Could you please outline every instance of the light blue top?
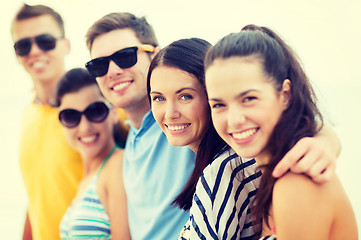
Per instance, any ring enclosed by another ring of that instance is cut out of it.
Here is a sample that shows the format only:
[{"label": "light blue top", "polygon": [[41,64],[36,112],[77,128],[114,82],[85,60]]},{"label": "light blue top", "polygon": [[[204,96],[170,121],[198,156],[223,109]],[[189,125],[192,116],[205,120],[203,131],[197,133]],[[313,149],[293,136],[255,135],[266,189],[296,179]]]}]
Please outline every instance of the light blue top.
[{"label": "light blue top", "polygon": [[128,217],[131,236],[133,240],[154,239],[158,240],[167,239],[177,239],[179,234],[189,217],[189,213],[171,205],[176,196],[180,193],[188,180],[194,167],[195,154],[187,147],[174,147],[169,144],[164,134],[156,122],[151,111],[144,116],[142,126],[138,129],[130,125],[130,128],[126,144],[123,162],[123,172],[124,184],[127,196],[128,212]]}]

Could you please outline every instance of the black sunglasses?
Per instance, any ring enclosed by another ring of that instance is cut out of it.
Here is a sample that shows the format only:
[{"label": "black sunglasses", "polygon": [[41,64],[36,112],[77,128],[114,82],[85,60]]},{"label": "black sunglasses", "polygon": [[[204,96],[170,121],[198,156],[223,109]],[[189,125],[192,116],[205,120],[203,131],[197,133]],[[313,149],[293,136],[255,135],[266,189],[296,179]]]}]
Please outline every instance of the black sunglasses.
[{"label": "black sunglasses", "polygon": [[77,126],[80,122],[81,120],[81,116],[84,114],[88,121],[92,122],[99,123],[104,121],[108,115],[110,107],[110,105],[103,102],[95,102],[91,104],[82,112],[72,109],[65,109],[60,112],[59,113],[59,119],[62,124],[63,125],[68,128],[73,128]]},{"label": "black sunglasses", "polygon": [[56,38],[49,34],[43,34],[37,36],[33,38],[25,38],[18,41],[14,44],[15,53],[19,56],[23,56],[21,57],[27,56],[30,52],[32,47],[33,41],[43,52],[49,51],[55,48],[56,46],[56,42],[58,39],[62,39],[64,37]]},{"label": "black sunglasses", "polygon": [[103,76],[108,72],[109,64],[110,60],[113,60],[116,64],[118,66],[123,69],[132,67],[133,66],[137,63],[137,52],[138,50],[142,50],[148,52],[153,52],[155,48],[154,46],[146,44],[142,45],[133,47],[125,48],[118,51],[109,56],[102,57],[96,58],[86,63],[85,65],[89,72],[95,77],[99,77]]}]

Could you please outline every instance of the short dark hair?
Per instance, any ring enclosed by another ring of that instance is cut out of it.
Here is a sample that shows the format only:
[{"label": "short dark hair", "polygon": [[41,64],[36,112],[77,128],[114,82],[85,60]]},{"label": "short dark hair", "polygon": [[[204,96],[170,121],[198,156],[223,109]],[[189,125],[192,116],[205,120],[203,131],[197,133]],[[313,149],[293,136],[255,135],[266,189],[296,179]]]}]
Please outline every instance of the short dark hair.
[{"label": "short dark hair", "polygon": [[83,88],[92,85],[97,85],[98,87],[96,80],[86,69],[80,68],[74,68],[65,73],[61,79],[59,81],[57,85],[56,94],[56,106],[60,106],[63,96],[69,93],[73,93],[78,91]]},{"label": "short dark hair", "polygon": [[142,44],[149,44],[154,46],[158,46],[158,42],[155,35],[153,28],[147,21],[145,17],[141,17],[139,18],[134,15],[130,13],[122,12],[112,13],[106,15],[94,23],[88,30],[86,34],[86,43],[89,50],[91,50],[94,40],[101,35],[118,29],[130,29],[134,31],[137,37]]},{"label": "short dark hair", "polygon": [[[147,78],[147,90],[149,95],[151,90],[150,83],[151,74],[154,69],[160,66],[167,66],[176,68],[184,71],[195,77],[203,87],[206,94],[205,84],[204,61],[207,50],[211,47],[210,43],[202,39],[196,38],[191,38],[189,39],[182,39],[174,42],[161,50],[153,59],[150,65]],[[227,145],[221,137],[217,133],[213,125],[211,118],[211,112],[208,104],[207,106],[208,110],[209,127],[198,148],[195,163],[195,167],[187,183],[182,191],[172,203],[185,210],[190,209],[197,182],[203,171],[221,152]]]},{"label": "short dark hair", "polygon": [[53,17],[57,23],[62,34],[62,36],[65,36],[65,32],[64,23],[62,18],[60,14],[51,8],[47,6],[43,5],[35,5],[31,6],[31,5],[24,4],[19,10],[15,16],[12,22],[11,27],[11,31],[13,31],[14,25],[17,21],[25,20],[28,19],[44,15],[49,15]]}]

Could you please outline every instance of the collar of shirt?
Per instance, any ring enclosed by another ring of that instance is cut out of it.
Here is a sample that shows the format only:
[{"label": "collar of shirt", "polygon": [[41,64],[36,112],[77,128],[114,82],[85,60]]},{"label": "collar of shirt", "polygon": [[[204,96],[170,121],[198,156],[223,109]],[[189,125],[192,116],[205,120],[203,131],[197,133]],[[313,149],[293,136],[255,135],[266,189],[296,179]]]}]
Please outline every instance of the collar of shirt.
[{"label": "collar of shirt", "polygon": [[138,129],[133,126],[129,120],[126,120],[125,123],[130,126],[130,130],[129,133],[132,133],[134,135],[139,135],[141,134],[149,128],[155,121],[154,117],[151,110],[150,111],[146,113],[143,119],[141,127]]}]

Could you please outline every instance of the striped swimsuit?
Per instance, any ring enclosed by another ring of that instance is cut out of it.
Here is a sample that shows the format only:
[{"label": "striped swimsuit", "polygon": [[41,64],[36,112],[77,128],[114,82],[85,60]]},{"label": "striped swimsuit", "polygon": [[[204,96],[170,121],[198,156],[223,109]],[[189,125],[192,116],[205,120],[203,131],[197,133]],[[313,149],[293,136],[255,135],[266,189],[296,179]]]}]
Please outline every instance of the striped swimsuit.
[{"label": "striped swimsuit", "polygon": [[105,159],[97,172],[89,184],[81,199],[75,202],[72,202],[64,216],[60,224],[60,236],[62,240],[71,239],[75,240],[80,239],[111,239],[110,226],[110,219],[104,208],[103,204],[101,203],[96,189],[97,185],[98,176],[106,163],[115,150],[115,146]]}]

